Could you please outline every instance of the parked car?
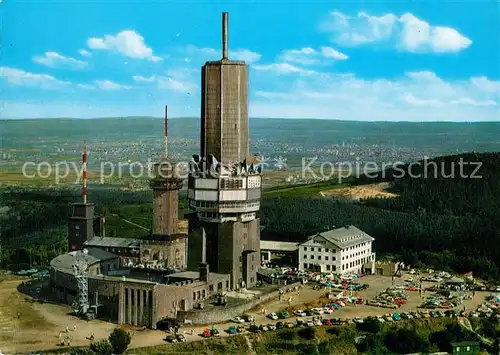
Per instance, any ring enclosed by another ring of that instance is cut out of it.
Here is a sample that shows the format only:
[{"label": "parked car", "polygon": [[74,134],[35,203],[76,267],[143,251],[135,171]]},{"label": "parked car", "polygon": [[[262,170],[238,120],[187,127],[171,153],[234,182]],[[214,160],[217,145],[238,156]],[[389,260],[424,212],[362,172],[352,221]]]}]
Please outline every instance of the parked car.
[{"label": "parked car", "polygon": [[306,316],[306,312],[302,310],[298,310],[294,311],[294,314],[299,317],[302,317]]},{"label": "parked car", "polygon": [[255,317],[248,315],[243,315],[242,317],[244,320],[245,321],[250,323],[255,322]]},{"label": "parked car", "polygon": [[333,310],[332,309],[328,307],[324,307],[323,310],[324,314],[329,314],[333,313]]},{"label": "parked car", "polygon": [[182,334],[177,334],[176,337],[178,342],[186,342],[186,339],[184,335]]},{"label": "parked car", "polygon": [[328,326],[332,325],[332,322],[328,319],[324,319],[323,321],[323,325]]},{"label": "parked car", "polygon": [[287,327],[285,323],[281,322],[277,322],[276,324],[276,328],[277,330],[286,328]]},{"label": "parked car", "polygon": [[267,324],[268,329],[271,331],[277,330],[277,328],[275,324]]},{"label": "parked car", "polygon": [[362,318],[358,316],[357,318],[356,316],[353,320],[354,323],[362,323],[364,322],[363,318]]},{"label": "parked car", "polygon": [[281,319],[285,319],[290,317],[290,316],[288,312],[281,312],[277,313],[278,318]]},{"label": "parked car", "polygon": [[271,313],[267,315],[267,317],[273,320],[277,320],[278,319],[278,315],[275,313]]},{"label": "parked car", "polygon": [[169,336],[166,336],[164,340],[168,342],[175,343],[173,342],[177,342],[177,338],[176,337],[172,335],[167,335]]},{"label": "parked car", "polygon": [[311,309],[312,312],[317,315],[323,315],[324,313],[323,309],[319,308],[315,308]]},{"label": "parked car", "polygon": [[255,325],[251,325],[249,328],[249,331],[255,333],[261,333],[261,331],[262,331],[260,327]]},{"label": "parked car", "polygon": [[237,328],[235,326],[231,326],[227,329],[227,333],[231,334],[232,335],[237,334],[238,332]]},{"label": "parked car", "polygon": [[242,317],[236,316],[234,321],[237,323],[244,323],[245,321]]}]

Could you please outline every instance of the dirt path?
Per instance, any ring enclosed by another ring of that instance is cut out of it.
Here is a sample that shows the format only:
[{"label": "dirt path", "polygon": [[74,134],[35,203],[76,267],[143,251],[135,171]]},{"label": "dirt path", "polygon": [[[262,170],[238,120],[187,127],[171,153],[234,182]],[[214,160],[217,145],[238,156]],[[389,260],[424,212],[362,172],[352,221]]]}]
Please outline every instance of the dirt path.
[{"label": "dirt path", "polygon": [[139,228],[145,230],[149,232],[149,229],[133,222],[124,218],[117,214],[110,214],[113,216],[119,217],[120,219],[124,221],[124,222]]}]

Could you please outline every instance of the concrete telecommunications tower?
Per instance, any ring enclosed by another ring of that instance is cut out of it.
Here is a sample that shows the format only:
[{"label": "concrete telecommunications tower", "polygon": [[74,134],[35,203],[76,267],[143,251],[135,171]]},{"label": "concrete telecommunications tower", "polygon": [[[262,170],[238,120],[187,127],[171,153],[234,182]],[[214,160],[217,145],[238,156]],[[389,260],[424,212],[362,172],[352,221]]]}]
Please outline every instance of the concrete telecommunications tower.
[{"label": "concrete telecommunications tower", "polygon": [[222,274],[231,274],[231,288],[255,286],[256,280],[256,273],[260,263],[260,222],[256,215],[260,207],[261,189],[261,178],[258,157],[249,156],[248,89],[248,67],[244,61],[233,61],[228,58],[228,14],[223,12],[222,23],[222,60],[206,62],[202,69],[201,130],[201,143],[200,156],[194,155],[190,165],[190,173],[188,183],[188,193],[189,205],[193,212],[189,217],[189,254],[188,267],[192,270],[199,268]]}]

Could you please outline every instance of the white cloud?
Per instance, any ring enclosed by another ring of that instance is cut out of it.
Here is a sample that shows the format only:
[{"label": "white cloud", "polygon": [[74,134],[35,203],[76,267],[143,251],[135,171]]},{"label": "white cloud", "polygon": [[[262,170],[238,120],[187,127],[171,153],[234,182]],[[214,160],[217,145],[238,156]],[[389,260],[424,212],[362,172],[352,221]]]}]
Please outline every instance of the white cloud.
[{"label": "white cloud", "polygon": [[153,55],[153,50],[145,44],[144,37],[132,30],[124,30],[115,35],[106,35],[101,38],[88,38],[87,44],[89,48],[97,50],[105,50],[117,52],[127,57],[141,59],[146,59],[155,62],[163,60],[163,58]]},{"label": "white cloud", "polygon": [[92,53],[84,49],[80,49],[79,52],[80,55],[86,57],[91,57],[92,55]]},{"label": "white cloud", "polygon": [[[484,77],[461,80],[445,80],[431,71],[407,72],[403,76],[391,79],[374,79],[368,80],[359,78],[352,74],[335,74],[319,73],[313,76],[301,76],[289,77],[281,83],[281,88],[264,89],[260,87],[251,105],[251,115],[265,117],[333,118],[351,120],[401,120],[424,121],[436,120],[443,121],[500,121],[500,83]],[[268,77],[268,83],[274,83],[278,80],[272,77]]]},{"label": "white cloud", "polygon": [[281,74],[295,74],[308,75],[312,75],[316,74],[316,71],[304,69],[287,63],[272,63],[274,64],[260,65],[254,65],[253,68],[259,71],[269,71]]},{"label": "white cloud", "polygon": [[231,51],[230,50],[228,54],[230,59],[236,60],[240,60],[244,61],[248,64],[251,64],[257,62],[261,59],[262,55],[256,52],[251,51],[246,49],[241,49],[239,50]]},{"label": "white cloud", "polygon": [[500,93],[500,81],[491,81],[487,78],[483,76],[479,77],[477,77],[471,78],[471,82],[481,91],[493,93],[498,92]]},{"label": "white cloud", "polygon": [[110,80],[96,80],[94,81],[98,88],[105,90],[113,90],[126,89],[130,89],[131,87],[126,85],[122,85],[114,82]]},{"label": "white cloud", "polygon": [[83,69],[87,67],[88,63],[84,61],[81,61],[71,57],[67,57],[63,56],[56,52],[45,52],[43,56],[34,56],[33,61],[39,64],[47,66],[52,68],[67,67],[74,69]]},{"label": "white cloud", "polygon": [[148,77],[137,75],[133,76],[133,81],[140,83],[154,83],[161,89],[167,89],[167,90],[189,94],[197,88],[197,86],[195,83],[193,75],[197,71],[185,68],[184,69],[170,70],[164,76],[160,75],[152,75]]},{"label": "white cloud", "polygon": [[172,77],[165,77],[161,76],[157,78],[158,86],[161,88],[166,89],[178,92],[189,93],[195,89],[196,85],[192,83],[179,80]]},{"label": "white cloud", "polygon": [[145,77],[140,75],[135,75],[137,76],[133,76],[133,80],[137,82],[155,82],[157,79],[156,75],[153,75],[149,77]]},{"label": "white cloud", "polygon": [[349,58],[348,56],[330,47],[323,47],[319,50],[316,50],[310,47],[305,47],[300,49],[284,50],[279,57],[280,61],[284,62],[299,63],[297,64],[308,65],[319,64],[326,59],[329,61],[340,61],[345,60]]},{"label": "white cloud", "polygon": [[450,27],[434,26],[410,13],[406,13],[399,17],[391,13],[380,16],[373,16],[361,11],[355,16],[349,16],[340,12],[335,11],[329,14],[329,19],[320,25],[321,29],[331,34],[332,41],[339,44],[349,46],[358,46],[367,44],[382,43],[391,44],[400,50],[417,53],[433,52],[438,53],[450,53],[459,52],[469,47],[473,43],[470,39],[461,34],[457,30]]},{"label": "white cloud", "polygon": [[47,89],[55,89],[72,84],[70,82],[66,81],[59,80],[52,76],[47,74],[39,74],[35,73],[27,72],[23,70],[14,68],[6,67],[0,67],[0,78],[4,79],[8,84],[15,86],[37,87]]},{"label": "white cloud", "polygon": [[88,90],[92,90],[96,89],[96,87],[92,85],[88,84],[76,84],[76,87],[79,88]]}]

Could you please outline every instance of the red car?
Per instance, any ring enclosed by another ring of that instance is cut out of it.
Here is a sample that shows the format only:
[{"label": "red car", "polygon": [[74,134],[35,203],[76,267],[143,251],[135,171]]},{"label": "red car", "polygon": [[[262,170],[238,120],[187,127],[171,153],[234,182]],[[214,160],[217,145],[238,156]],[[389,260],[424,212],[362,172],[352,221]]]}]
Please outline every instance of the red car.
[{"label": "red car", "polygon": [[324,319],[322,323],[324,324],[322,325],[328,326],[332,325],[332,322],[328,319]]}]

